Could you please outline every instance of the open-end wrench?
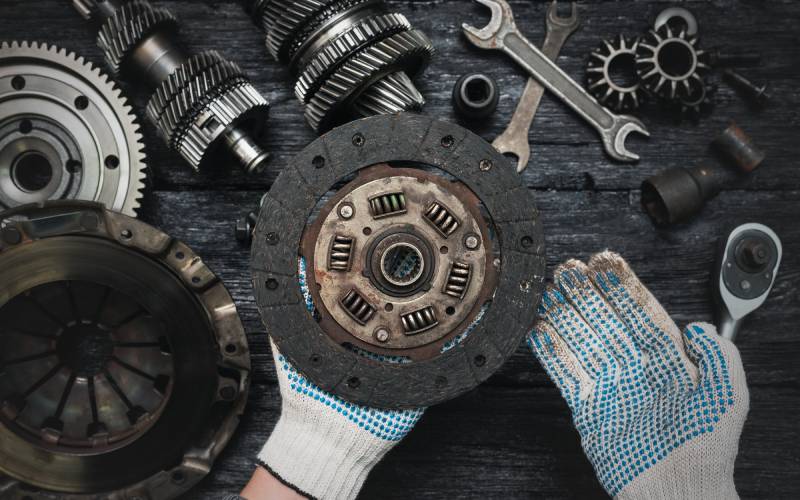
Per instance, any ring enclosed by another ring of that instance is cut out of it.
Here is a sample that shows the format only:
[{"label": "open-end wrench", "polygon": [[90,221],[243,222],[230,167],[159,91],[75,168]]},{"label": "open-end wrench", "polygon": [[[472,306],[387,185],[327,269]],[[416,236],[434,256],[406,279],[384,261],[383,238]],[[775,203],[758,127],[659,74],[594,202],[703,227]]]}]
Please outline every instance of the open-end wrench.
[{"label": "open-end wrench", "polygon": [[[496,138],[492,144],[501,154],[513,154],[517,159],[517,173],[522,172],[528,165],[530,154],[529,130],[545,89],[534,78],[529,77],[511,120],[505,131]],[[557,0],[553,0],[547,10],[546,19],[546,34],[541,51],[550,59],[555,61],[568,37],[579,27],[579,21],[575,2],[571,2],[571,12],[569,17],[559,17],[557,9]]]},{"label": "open-end wrench", "polygon": [[545,55],[522,35],[516,27],[511,9],[505,0],[476,0],[477,2],[490,8],[492,16],[488,26],[478,29],[465,23],[462,28],[467,38],[478,47],[486,49],[502,50],[511,57],[543,85],[548,90],[554,94],[588,122],[600,133],[607,154],[618,161],[635,162],[640,157],[625,148],[625,140],[631,132],[637,132],[649,137],[648,132],[641,121],[634,117],[626,115],[616,115],[601,105]]}]

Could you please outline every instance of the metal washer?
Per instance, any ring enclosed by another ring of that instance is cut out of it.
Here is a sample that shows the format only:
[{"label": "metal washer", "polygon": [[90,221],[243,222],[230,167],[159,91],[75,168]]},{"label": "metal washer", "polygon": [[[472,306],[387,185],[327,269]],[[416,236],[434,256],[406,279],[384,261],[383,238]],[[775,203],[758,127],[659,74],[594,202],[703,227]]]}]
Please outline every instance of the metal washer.
[{"label": "metal washer", "polygon": [[[435,404],[455,397],[475,387],[496,371],[518,346],[535,321],[545,273],[544,240],[534,197],[508,165],[507,159],[481,138],[460,126],[413,114],[398,114],[361,119],[335,129],[310,144],[285,168],[266,197],[255,231],[251,262],[255,298],[265,326],[283,354],[307,377],[321,388],[352,402],[385,408],[411,408]],[[372,165],[394,162],[434,166],[462,181],[480,198],[497,232],[497,243],[502,258],[494,299],[473,331],[464,340],[435,358],[421,362],[390,364],[368,359],[332,341],[307,310],[298,282],[298,253],[306,222],[320,199],[340,180]]]}]

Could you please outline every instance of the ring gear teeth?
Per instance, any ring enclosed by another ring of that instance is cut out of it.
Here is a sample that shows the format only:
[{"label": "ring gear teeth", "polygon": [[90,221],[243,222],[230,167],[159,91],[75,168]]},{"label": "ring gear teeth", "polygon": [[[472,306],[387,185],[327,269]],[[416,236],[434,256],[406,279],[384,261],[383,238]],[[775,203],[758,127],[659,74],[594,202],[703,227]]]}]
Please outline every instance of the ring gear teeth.
[{"label": "ring gear teeth", "polygon": [[614,80],[611,74],[611,64],[630,64],[630,72],[636,72],[635,58],[640,39],[629,39],[620,34],[615,40],[604,40],[590,55],[586,70],[587,82],[587,90],[603,105],[616,112],[626,112],[638,109],[647,95],[637,78],[635,82],[629,85],[624,85]]},{"label": "ring gear teeth", "polygon": [[[102,111],[102,116],[107,121],[97,126],[104,128],[102,132],[90,131],[86,134],[97,138],[103,133],[120,131],[115,143],[118,163],[111,172],[105,164],[107,157],[98,157],[97,161],[90,163],[87,159],[106,151],[110,143],[92,144],[89,152],[76,148],[82,156],[81,177],[73,195],[54,195],[41,199],[28,199],[22,203],[42,202],[48,199],[79,199],[100,202],[111,210],[133,217],[139,208],[146,177],[146,158],[143,141],[137,116],[118,86],[100,69],[80,56],[61,48],[43,43],[14,41],[0,45],[0,74],[7,59],[14,64],[25,63],[31,68],[40,66],[62,83],[73,78],[80,81],[72,84],[67,91],[74,93],[65,98],[57,98],[53,102],[73,102],[78,94],[74,89],[78,84],[87,85],[87,89],[97,93],[96,98],[103,102],[89,102]],[[60,145],[73,140],[78,130],[64,130]],[[17,204],[4,201],[3,187],[0,187],[0,205],[13,206]],[[85,186],[91,174],[97,179],[97,187]],[[50,114],[46,118],[49,123],[57,122],[57,116]],[[0,96],[0,114],[2,114],[2,103],[11,101]],[[92,121],[85,119],[80,123],[88,127]],[[52,93],[56,87],[49,85],[47,91]],[[5,119],[0,115],[0,124]],[[70,114],[76,112],[70,108]]]},{"label": "ring gear teeth", "polygon": [[322,85],[306,106],[305,114],[308,122],[317,131],[327,130],[336,123],[336,115],[354,96],[359,89],[364,89],[395,70],[413,65],[420,71],[426,65],[434,51],[431,41],[421,31],[412,30],[396,34],[364,49],[347,61],[329,78]]},{"label": "ring gear teeth", "polygon": [[[694,36],[688,36],[684,30],[675,32],[666,24],[657,30],[651,30],[641,39],[636,51],[636,65],[641,84],[646,90],[666,100],[675,102],[684,97],[692,95],[694,86],[705,85],[705,78],[710,70],[709,57],[708,53],[698,48],[698,38]],[[682,75],[672,75],[663,68],[659,57],[661,49],[670,44],[679,44],[686,53],[690,54],[689,69]]]},{"label": "ring gear teeth", "polygon": [[298,78],[295,87],[295,95],[304,105],[331,74],[352,55],[369,44],[400,32],[410,30],[411,26],[406,17],[401,14],[393,14],[389,13],[366,18],[328,43],[317,52],[305,67]]},{"label": "ring gear teeth", "polygon": [[197,170],[211,151],[211,146],[228,127],[268,111],[268,103],[249,82],[236,64],[224,60],[216,52],[206,52],[187,60],[171,77],[164,81],[147,106],[148,116],[157,126],[162,136]]},{"label": "ring gear teeth", "polygon": [[168,9],[152,7],[149,3],[141,1],[134,1],[120,6],[103,24],[98,34],[98,44],[104,52],[108,67],[115,76],[119,76],[122,67],[133,49],[143,40],[159,29],[177,32],[179,27],[177,20]]}]

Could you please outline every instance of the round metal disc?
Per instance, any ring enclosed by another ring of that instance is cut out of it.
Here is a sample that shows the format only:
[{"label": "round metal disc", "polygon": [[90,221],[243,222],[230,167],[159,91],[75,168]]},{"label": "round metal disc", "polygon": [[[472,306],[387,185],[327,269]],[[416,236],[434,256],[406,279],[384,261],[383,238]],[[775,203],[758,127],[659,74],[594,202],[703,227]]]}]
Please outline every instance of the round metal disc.
[{"label": "round metal disc", "polygon": [[92,203],[72,201],[22,207],[0,214],[0,471],[10,479],[0,479],[1,493],[23,492],[31,498],[96,498],[99,491],[106,497],[163,499],[176,497],[201,479],[232,435],[244,406],[249,385],[249,353],[244,331],[231,298],[220,281],[186,245],[145,224]]},{"label": "round metal disc", "polygon": [[142,138],[132,109],[113,82],[106,75],[82,58],[53,46],[13,42],[0,45],[0,210],[27,204],[55,200],[75,199],[101,202],[110,209],[132,216],[136,213],[144,186],[145,168]]},{"label": "round metal disc", "polygon": [[[454,397],[473,388],[494,373],[513,352],[534,323],[545,271],[543,234],[532,192],[523,186],[506,159],[481,138],[459,126],[419,115],[399,114],[357,120],[325,134],[301,152],[281,174],[265,198],[254,235],[251,263],[256,300],[265,326],[281,351],[301,372],[320,387],[350,401],[385,408],[407,408],[431,405]],[[298,282],[301,239],[318,203],[335,185],[364,169],[381,164],[406,168],[420,168],[443,172],[466,186],[479,200],[496,232],[494,245],[500,261],[492,264],[497,270],[497,287],[480,321],[462,341],[432,357],[405,363],[387,363],[365,355],[334,340],[308,310]]]}]

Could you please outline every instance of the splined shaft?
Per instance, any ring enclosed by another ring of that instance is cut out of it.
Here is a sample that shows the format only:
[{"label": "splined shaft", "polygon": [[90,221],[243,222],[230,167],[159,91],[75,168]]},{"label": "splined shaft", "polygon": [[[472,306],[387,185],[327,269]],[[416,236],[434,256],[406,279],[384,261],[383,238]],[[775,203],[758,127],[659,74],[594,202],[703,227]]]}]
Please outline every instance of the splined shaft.
[{"label": "splined shaft", "polygon": [[306,120],[316,132],[322,132],[356,117],[420,110],[426,101],[410,79],[425,69],[434,51],[431,41],[421,32],[412,28],[403,14],[389,12],[383,0],[242,0],[245,9],[265,32],[267,49],[275,60],[287,64],[295,78],[295,95],[304,107]]},{"label": "splined shaft", "polygon": [[260,172],[265,166],[268,155],[254,139],[262,130],[267,118],[269,103],[253,86],[243,71],[235,64],[226,60],[215,50],[192,55],[186,52],[178,41],[178,20],[167,9],[155,7],[145,0],[72,0],[75,8],[84,18],[99,26],[97,42],[104,53],[108,67],[115,76],[134,82],[151,90],[152,95],[147,105],[147,115],[168,145],[180,154],[196,170],[204,164],[224,160],[226,156],[237,159],[247,173]]}]

